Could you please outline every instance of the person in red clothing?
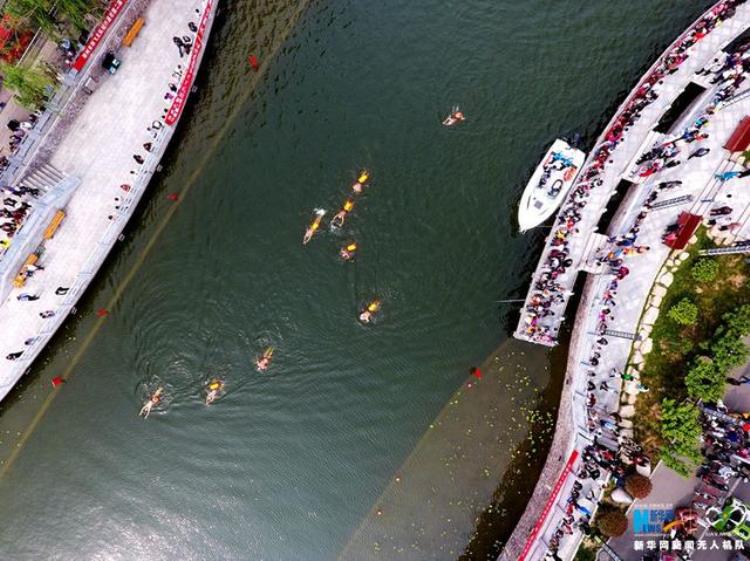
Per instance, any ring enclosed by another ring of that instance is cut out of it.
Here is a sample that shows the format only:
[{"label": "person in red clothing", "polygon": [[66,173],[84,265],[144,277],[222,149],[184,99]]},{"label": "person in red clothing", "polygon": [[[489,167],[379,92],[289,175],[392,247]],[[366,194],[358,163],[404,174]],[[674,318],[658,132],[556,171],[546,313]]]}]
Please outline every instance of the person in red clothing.
[{"label": "person in red clothing", "polygon": [[482,373],[480,369],[476,367],[471,367],[469,373],[478,379],[482,379]]}]

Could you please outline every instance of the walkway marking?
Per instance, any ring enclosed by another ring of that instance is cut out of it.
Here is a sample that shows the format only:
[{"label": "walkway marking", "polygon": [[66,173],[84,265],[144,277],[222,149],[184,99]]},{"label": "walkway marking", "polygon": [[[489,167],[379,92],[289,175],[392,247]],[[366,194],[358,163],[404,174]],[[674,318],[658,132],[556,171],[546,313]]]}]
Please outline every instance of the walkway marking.
[{"label": "walkway marking", "polygon": [[[204,153],[204,156],[185,183],[179,197],[168,209],[129,271],[119,284],[104,308],[111,310],[119,300],[174,215],[178,207],[182,203],[204,168],[213,156],[220,143],[224,138],[235,120],[267,71],[270,63],[277,55],[309,4],[311,0],[302,0],[297,11],[290,20],[289,24],[280,37],[245,89],[245,95],[239,101],[216,136],[214,141]],[[58,394],[58,389],[49,394],[16,445],[0,471],[0,480],[8,473],[28,441]],[[66,381],[72,377],[74,369],[83,357],[107,318],[99,317],[64,371],[60,378]]]}]

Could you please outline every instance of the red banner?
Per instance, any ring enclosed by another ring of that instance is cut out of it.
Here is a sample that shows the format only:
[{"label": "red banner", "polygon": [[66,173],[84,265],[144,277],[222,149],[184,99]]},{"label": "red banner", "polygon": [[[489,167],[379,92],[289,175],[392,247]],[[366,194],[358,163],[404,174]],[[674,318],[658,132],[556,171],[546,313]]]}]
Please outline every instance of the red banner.
[{"label": "red banner", "polygon": [[192,87],[203,45],[208,19],[212,9],[212,0],[209,0],[201,17],[193,43],[189,61],[185,69],[182,81],[165,118],[165,123],[170,126],[174,125],[178,120],[183,110],[189,94]]},{"label": "red banner", "polygon": [[73,70],[80,72],[86,64],[93,53],[124,7],[129,0],[112,0],[102,20],[91,35],[86,44],[72,65]]},{"label": "red banner", "polygon": [[564,484],[572,470],[573,465],[578,457],[579,453],[575,449],[571,454],[549,497],[539,518],[525,544],[524,548],[519,557],[518,561],[523,561],[528,555],[532,547],[543,527],[549,514],[556,502],[559,494]]}]

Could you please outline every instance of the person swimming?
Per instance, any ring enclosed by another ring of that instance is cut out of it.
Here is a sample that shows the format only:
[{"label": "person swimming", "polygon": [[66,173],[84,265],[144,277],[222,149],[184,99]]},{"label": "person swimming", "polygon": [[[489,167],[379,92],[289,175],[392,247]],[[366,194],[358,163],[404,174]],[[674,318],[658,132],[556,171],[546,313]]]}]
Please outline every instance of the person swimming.
[{"label": "person swimming", "polygon": [[341,210],[335,215],[331,221],[331,228],[341,228],[343,225],[345,220],[348,213],[352,211],[354,207],[354,203],[351,199],[347,199],[344,204]]},{"label": "person swimming", "polygon": [[362,170],[359,175],[357,180],[352,186],[353,191],[358,194],[362,192],[364,187],[369,180],[369,172],[366,170]]},{"label": "person swimming", "polygon": [[206,388],[207,394],[206,392],[205,404],[209,405],[215,401],[220,395],[224,387],[224,383],[218,378],[212,378],[207,385]]},{"label": "person swimming", "polygon": [[367,305],[367,307],[361,312],[359,316],[359,320],[363,323],[370,323],[374,316],[380,309],[380,301],[376,299]]},{"label": "person swimming", "polygon": [[153,407],[157,405],[161,402],[163,391],[163,387],[159,386],[150,396],[143,406],[139,413],[139,416],[143,416],[145,420],[149,415]]},{"label": "person swimming", "polygon": [[303,238],[303,245],[306,245],[318,231],[323,217],[326,213],[326,211],[322,209],[315,209],[315,217],[313,221],[308,228],[307,228]]},{"label": "person swimming", "polygon": [[445,126],[452,126],[465,120],[465,116],[460,110],[458,106],[454,106],[449,116],[444,119],[442,123]]},{"label": "person swimming", "polygon": [[354,258],[355,254],[358,249],[358,246],[356,242],[352,242],[341,248],[339,254],[344,261],[348,261]]},{"label": "person swimming", "polygon": [[274,347],[268,347],[260,357],[256,361],[256,369],[261,372],[266,371],[270,365],[273,355],[274,351]]}]

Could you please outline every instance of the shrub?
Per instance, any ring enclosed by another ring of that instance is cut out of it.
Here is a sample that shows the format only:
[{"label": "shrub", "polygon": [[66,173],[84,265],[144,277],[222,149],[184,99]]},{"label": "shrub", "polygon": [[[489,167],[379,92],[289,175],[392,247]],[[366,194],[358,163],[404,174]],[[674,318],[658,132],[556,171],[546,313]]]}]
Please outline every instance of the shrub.
[{"label": "shrub", "polygon": [[695,263],[691,270],[691,275],[694,280],[698,282],[704,283],[712,281],[717,277],[719,269],[719,263],[713,259],[701,259]]},{"label": "shrub", "polygon": [[622,535],[627,531],[628,523],[627,517],[621,512],[617,510],[611,510],[601,513],[597,518],[597,526],[604,535],[608,537],[617,537]]},{"label": "shrub", "polygon": [[652,489],[652,483],[649,478],[640,474],[634,473],[626,478],[624,487],[628,494],[637,499],[642,499],[648,496]]},{"label": "shrub", "polygon": [[741,306],[732,312],[725,314],[722,318],[729,327],[728,329],[741,335],[745,335],[750,333],[750,305],[746,304]]},{"label": "shrub", "polygon": [[694,399],[714,403],[723,397],[725,386],[725,372],[720,367],[718,363],[707,357],[702,356],[697,358],[694,364],[685,376],[685,384],[689,396]]},{"label": "shrub", "polygon": [[589,548],[583,543],[574,557],[574,561],[596,561],[596,551]]},{"label": "shrub", "polygon": [[748,356],[748,348],[738,334],[727,332],[724,336],[719,338],[711,347],[714,361],[722,372],[726,372],[730,369],[744,364]]},{"label": "shrub", "polygon": [[686,338],[680,338],[676,344],[678,350],[682,355],[686,355],[694,349],[695,345],[692,339]]},{"label": "shrub", "polygon": [[32,110],[37,109],[46,102],[48,96],[54,86],[54,81],[50,72],[43,68],[0,63],[0,72],[3,77],[3,83],[6,88],[14,92],[16,101],[24,107]]},{"label": "shrub", "polygon": [[661,458],[666,465],[684,477],[688,477],[696,468],[698,463],[702,458],[700,451],[700,440],[702,429],[699,420],[699,410],[691,403],[677,404],[675,400],[663,399],[661,407],[661,437],[667,444],[662,450]]},{"label": "shrub", "polygon": [[686,326],[693,325],[697,322],[698,312],[698,308],[693,302],[686,298],[684,298],[668,310],[668,317],[677,323]]}]

